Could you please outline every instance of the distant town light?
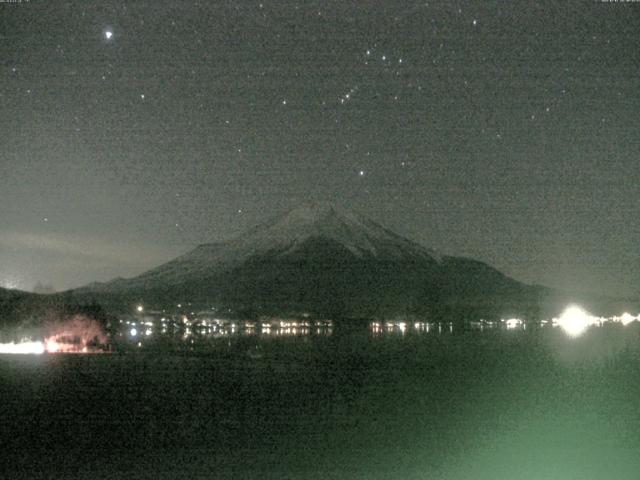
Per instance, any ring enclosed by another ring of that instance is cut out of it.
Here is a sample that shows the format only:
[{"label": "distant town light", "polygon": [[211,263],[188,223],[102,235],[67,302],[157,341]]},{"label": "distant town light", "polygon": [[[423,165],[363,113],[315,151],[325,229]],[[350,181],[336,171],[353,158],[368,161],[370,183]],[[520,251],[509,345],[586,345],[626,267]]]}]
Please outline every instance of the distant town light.
[{"label": "distant town light", "polygon": [[136,309],[137,309],[138,312],[142,312],[144,311],[144,307],[142,305],[138,305]]},{"label": "distant town light", "polygon": [[632,322],[636,320],[636,317],[633,316],[627,312],[624,312],[620,318],[621,323],[626,326],[627,325]]},{"label": "distant town light", "polygon": [[136,328],[131,328],[130,333],[130,335],[134,337],[137,336],[138,331],[137,330]]},{"label": "distant town light", "polygon": [[522,325],[523,325],[523,323],[521,319],[515,318],[512,318],[505,320],[505,322],[507,329],[514,329]]}]

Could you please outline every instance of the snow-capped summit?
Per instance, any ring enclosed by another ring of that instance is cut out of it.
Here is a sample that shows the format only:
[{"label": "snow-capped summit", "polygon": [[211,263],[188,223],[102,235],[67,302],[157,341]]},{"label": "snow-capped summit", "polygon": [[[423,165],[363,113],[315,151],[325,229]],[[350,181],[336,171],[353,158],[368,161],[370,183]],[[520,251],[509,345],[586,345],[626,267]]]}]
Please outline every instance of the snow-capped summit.
[{"label": "snow-capped summit", "polygon": [[304,204],[271,221],[257,227],[246,234],[228,243],[238,249],[247,249],[252,252],[268,251],[275,249],[295,250],[300,244],[311,238],[321,238],[333,241],[341,245],[357,256],[368,254],[375,256],[382,255],[400,256],[404,255],[437,257],[423,247],[396,234],[361,215],[340,208],[327,202]]},{"label": "snow-capped summit", "polygon": [[363,216],[340,208],[328,202],[319,202],[304,204],[256,227],[241,235],[223,243],[203,244],[192,251],[133,279],[146,284],[152,284],[158,282],[179,282],[192,277],[209,276],[222,270],[228,270],[252,258],[266,254],[282,256],[293,253],[312,239],[328,241],[340,246],[358,258],[365,256],[392,258],[406,257],[427,259],[435,261],[439,258],[435,253],[388,230]]},{"label": "snow-capped summit", "polygon": [[385,228],[365,217],[327,202],[304,204],[225,242],[204,244],[173,260],[134,278],[78,289],[76,295],[122,303],[142,300],[169,306],[186,300],[203,305],[221,305],[235,310],[277,314],[289,312],[313,312],[318,315],[363,316],[415,312],[441,315],[452,303],[472,301],[489,311],[502,303],[508,304],[530,290],[485,264],[474,260],[440,255]]}]

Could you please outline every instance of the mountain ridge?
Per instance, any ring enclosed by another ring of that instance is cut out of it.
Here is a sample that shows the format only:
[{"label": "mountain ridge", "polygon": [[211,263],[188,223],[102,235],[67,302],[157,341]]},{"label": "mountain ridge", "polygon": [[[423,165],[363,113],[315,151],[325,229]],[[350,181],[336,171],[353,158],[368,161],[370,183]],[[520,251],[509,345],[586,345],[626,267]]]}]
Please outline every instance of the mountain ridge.
[{"label": "mountain ridge", "polygon": [[[256,226],[225,242],[205,243],[182,255],[135,277],[77,289],[69,294],[129,302],[148,302],[170,306],[189,300],[197,304],[222,306],[236,310],[276,314],[286,312],[311,312],[328,315],[367,316],[410,312],[420,314],[426,313],[449,312],[453,304],[474,302],[480,304],[501,303],[505,305],[519,303],[511,300],[530,291],[529,287],[476,260],[444,255],[399,235],[364,216],[327,202],[303,204]],[[496,314],[507,307],[498,306],[491,311]]]},{"label": "mountain ridge", "polygon": [[153,288],[159,282],[171,281],[180,283],[194,276],[209,276],[213,272],[230,270],[252,257],[281,249],[283,254],[292,253],[307,239],[316,237],[332,239],[343,245],[355,255],[361,257],[366,253],[375,255],[396,256],[409,255],[432,259],[437,262],[441,256],[417,243],[403,237],[356,213],[345,211],[328,202],[308,203],[275,217],[252,228],[244,233],[224,242],[203,243],[186,253],[161,265],[130,279],[116,279],[94,287],[108,290],[113,287],[122,288],[133,288],[140,287]]},{"label": "mountain ridge", "polygon": [[325,202],[320,204],[307,203],[258,225],[227,241],[201,244],[188,252],[132,278],[118,278],[51,295],[35,296],[9,295],[3,309],[8,315],[16,311],[40,311],[58,305],[101,305],[111,312],[131,312],[133,307],[141,303],[150,308],[175,311],[177,305],[188,304],[193,310],[200,309],[248,318],[305,314],[338,318],[382,318],[407,314],[449,321],[484,318],[498,319],[513,316],[535,319],[558,315],[568,302],[578,302],[596,313],[614,312],[630,302],[603,297],[577,295],[517,281],[484,262],[472,258],[443,255],[405,238],[365,217]]}]

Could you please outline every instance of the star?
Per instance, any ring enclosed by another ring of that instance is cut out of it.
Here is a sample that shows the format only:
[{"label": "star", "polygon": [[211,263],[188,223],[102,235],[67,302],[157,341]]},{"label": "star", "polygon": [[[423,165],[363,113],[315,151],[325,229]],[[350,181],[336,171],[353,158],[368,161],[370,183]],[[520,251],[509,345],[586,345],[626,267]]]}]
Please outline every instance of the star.
[{"label": "star", "polygon": [[360,177],[364,176],[365,173],[364,170],[360,170],[359,172],[359,176],[362,176]]}]

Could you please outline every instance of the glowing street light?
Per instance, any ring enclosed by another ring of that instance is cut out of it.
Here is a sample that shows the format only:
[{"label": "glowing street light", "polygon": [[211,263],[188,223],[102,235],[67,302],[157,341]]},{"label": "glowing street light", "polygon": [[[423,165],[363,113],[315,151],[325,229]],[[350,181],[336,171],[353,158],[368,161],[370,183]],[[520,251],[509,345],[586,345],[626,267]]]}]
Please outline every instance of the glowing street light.
[{"label": "glowing street light", "polygon": [[586,312],[577,306],[569,306],[558,319],[557,322],[567,334],[573,337],[576,337],[582,334],[593,322],[593,318]]},{"label": "glowing street light", "polygon": [[521,319],[515,318],[511,318],[504,321],[507,328],[508,329],[515,329],[523,325],[523,321]]}]

